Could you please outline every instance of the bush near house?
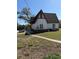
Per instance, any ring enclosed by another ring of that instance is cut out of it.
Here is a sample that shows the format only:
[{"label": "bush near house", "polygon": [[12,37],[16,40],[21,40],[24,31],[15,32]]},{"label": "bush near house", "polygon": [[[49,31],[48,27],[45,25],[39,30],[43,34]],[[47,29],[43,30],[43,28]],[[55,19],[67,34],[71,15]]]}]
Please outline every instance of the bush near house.
[{"label": "bush near house", "polygon": [[23,30],[25,27],[25,25],[17,25],[17,30]]},{"label": "bush near house", "polygon": [[61,58],[60,54],[56,53],[57,54],[48,54],[48,56],[43,58],[44,59],[61,59]]}]

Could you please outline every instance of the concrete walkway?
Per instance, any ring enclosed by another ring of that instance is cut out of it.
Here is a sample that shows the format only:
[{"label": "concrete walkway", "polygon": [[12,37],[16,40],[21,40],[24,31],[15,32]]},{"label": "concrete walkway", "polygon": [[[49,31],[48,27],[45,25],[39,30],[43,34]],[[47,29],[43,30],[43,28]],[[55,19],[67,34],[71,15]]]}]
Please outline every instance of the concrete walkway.
[{"label": "concrete walkway", "polygon": [[61,41],[57,40],[44,37],[36,35],[32,35],[30,36],[35,37],[48,40],[51,41],[58,43],[61,43]]}]

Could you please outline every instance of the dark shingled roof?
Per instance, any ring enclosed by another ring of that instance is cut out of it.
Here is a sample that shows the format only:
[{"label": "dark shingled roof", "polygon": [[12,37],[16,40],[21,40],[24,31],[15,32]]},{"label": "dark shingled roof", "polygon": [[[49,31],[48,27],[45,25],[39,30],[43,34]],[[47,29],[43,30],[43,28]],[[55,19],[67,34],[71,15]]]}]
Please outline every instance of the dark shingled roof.
[{"label": "dark shingled roof", "polygon": [[58,23],[59,22],[57,17],[55,13],[44,13],[45,16],[48,23]]},{"label": "dark shingled roof", "polygon": [[43,13],[43,12],[41,9],[40,11],[35,17],[31,17],[31,22],[29,23],[34,24],[35,23],[37,19],[39,14],[42,13],[44,14],[45,20],[46,18],[47,23],[59,23],[59,21],[55,13]]}]

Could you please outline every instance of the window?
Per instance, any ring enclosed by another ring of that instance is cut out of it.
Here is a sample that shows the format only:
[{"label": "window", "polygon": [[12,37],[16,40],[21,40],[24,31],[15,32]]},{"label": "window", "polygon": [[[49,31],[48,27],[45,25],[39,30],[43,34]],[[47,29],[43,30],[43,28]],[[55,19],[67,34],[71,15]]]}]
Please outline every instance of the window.
[{"label": "window", "polygon": [[42,14],[39,14],[38,18],[40,19],[44,19],[44,14],[40,13]]},{"label": "window", "polygon": [[39,17],[40,19],[40,14]]},{"label": "window", "polygon": [[42,16],[41,13],[40,15],[39,13],[39,20]]},{"label": "window", "polygon": [[44,20],[44,15],[42,13],[42,17]]},{"label": "window", "polygon": [[40,24],[40,29],[43,29],[43,24]]}]

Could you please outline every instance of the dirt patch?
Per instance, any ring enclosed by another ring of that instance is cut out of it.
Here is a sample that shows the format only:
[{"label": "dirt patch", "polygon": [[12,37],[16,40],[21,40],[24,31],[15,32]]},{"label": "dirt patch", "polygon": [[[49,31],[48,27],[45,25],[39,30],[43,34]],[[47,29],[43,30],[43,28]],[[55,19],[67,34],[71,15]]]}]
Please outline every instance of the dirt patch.
[{"label": "dirt patch", "polygon": [[47,55],[50,53],[54,53],[52,54],[56,53],[60,53],[61,51],[61,49],[60,44],[59,44],[52,42],[52,45],[51,46],[45,45],[47,46],[41,45],[42,46],[37,46],[33,47],[35,46],[30,47],[28,46],[27,48],[27,46],[23,48],[17,50],[18,54],[17,52],[18,58],[19,59],[42,59]]}]

